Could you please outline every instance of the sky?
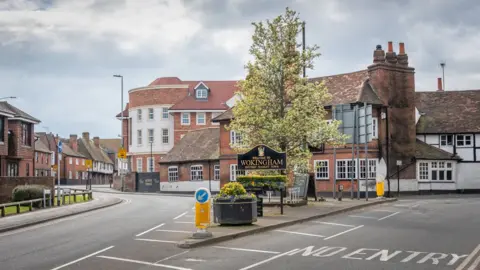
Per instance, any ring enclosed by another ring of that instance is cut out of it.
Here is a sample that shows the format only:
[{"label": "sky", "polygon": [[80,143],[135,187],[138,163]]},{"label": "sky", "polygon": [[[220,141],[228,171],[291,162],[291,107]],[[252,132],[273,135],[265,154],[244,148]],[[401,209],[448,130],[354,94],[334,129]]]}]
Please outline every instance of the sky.
[{"label": "sky", "polygon": [[306,41],[308,45],[317,44],[322,55],[316,60],[314,70],[306,71],[309,78],[365,69],[372,61],[373,51],[378,43],[386,50],[388,41],[392,41],[398,53],[398,42],[404,42],[410,65],[416,69],[416,91],[434,91],[437,86],[436,78],[442,74],[439,62],[446,61],[445,82],[448,91],[480,88],[480,2],[473,0],[233,0],[0,0],[0,97],[17,96],[9,102],[42,121],[34,130],[52,132],[65,137],[87,131],[93,136],[104,138],[116,138],[120,132],[120,121],[115,118],[121,107],[120,79],[112,76],[119,73],[124,76],[124,99],[128,102],[128,90],[147,85],[156,78],[174,76],[184,80],[228,80],[245,78],[244,64],[250,59],[248,54],[253,28],[251,23],[273,18],[283,13],[287,6],[299,13],[302,20],[306,20]]}]

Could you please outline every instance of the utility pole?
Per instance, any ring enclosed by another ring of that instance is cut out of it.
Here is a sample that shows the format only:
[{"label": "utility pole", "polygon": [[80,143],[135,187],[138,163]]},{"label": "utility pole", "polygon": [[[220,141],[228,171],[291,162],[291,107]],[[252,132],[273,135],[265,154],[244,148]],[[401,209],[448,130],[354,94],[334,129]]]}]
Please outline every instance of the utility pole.
[{"label": "utility pole", "polygon": [[444,61],[440,63],[440,65],[442,69],[442,74],[443,88],[444,92],[446,90],[445,87],[445,72],[444,72],[446,64],[446,61]]},{"label": "utility pole", "polygon": [[150,139],[150,159],[151,157],[150,162],[150,172],[154,172],[154,167],[153,152],[153,137],[151,141]]},{"label": "utility pole", "polygon": [[[123,98],[123,84],[124,86],[123,80],[123,76],[121,75],[113,75],[113,76],[121,79],[121,148],[124,149],[124,143],[123,124],[124,119],[123,110],[124,112],[123,103],[124,105]],[[121,190],[123,193],[124,189],[124,174],[121,172],[120,167],[120,163],[123,163],[119,157],[118,162],[118,166],[121,179]]]}]

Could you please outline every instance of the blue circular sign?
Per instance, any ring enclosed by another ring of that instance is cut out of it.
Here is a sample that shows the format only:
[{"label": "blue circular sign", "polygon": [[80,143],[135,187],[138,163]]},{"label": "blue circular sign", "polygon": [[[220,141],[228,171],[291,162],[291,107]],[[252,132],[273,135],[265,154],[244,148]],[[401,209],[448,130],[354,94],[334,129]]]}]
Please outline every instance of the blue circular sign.
[{"label": "blue circular sign", "polygon": [[195,193],[195,199],[198,203],[203,204],[210,200],[210,193],[208,189],[204,188],[199,188]]}]

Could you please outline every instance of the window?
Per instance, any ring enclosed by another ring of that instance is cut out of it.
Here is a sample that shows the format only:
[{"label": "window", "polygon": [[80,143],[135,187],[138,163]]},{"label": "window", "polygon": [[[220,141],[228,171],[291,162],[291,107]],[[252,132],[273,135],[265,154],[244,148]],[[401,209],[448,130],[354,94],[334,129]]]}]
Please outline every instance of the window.
[{"label": "window", "polygon": [[[223,113],[219,112],[212,112],[211,118],[212,120],[217,117]],[[214,122],[212,121],[211,124],[214,125],[219,125],[219,122]]]},{"label": "window", "polygon": [[26,123],[22,123],[22,144],[27,146],[31,146],[31,125]]},{"label": "window", "polygon": [[[376,170],[377,160],[373,159],[369,159],[368,161],[369,167],[368,166],[369,179],[376,179]],[[366,172],[366,168],[365,163],[366,165],[366,160],[362,159],[361,161],[360,159],[360,179],[365,179]]]},{"label": "window", "polygon": [[76,174],[76,178],[74,179],[80,179],[79,172],[77,170]]},{"label": "window", "polygon": [[378,118],[372,118],[372,138],[378,138]]},{"label": "window", "polygon": [[214,180],[220,180],[220,165],[214,165]]},{"label": "window", "polygon": [[39,159],[38,154],[38,152],[35,152],[35,159],[38,164]]},{"label": "window", "polygon": [[230,133],[230,139],[231,145],[235,145],[240,146],[243,144],[243,137],[241,133],[237,132],[236,132],[232,130]]},{"label": "window", "polygon": [[76,158],[76,165],[79,165],[79,160],[80,159]]},{"label": "window", "polygon": [[427,162],[420,162],[419,165],[419,179],[422,180],[429,180],[429,163]]},{"label": "window", "polygon": [[154,129],[148,129],[148,133],[149,143],[153,143],[154,141]]},{"label": "window", "polygon": [[451,181],[453,180],[453,166],[451,162],[437,161],[439,162],[434,161],[436,162],[431,162],[431,180],[434,181],[440,180],[440,181],[444,180]]},{"label": "window", "polygon": [[441,135],[440,138],[440,145],[442,146],[453,145],[453,135]]},{"label": "window", "polygon": [[470,135],[457,135],[456,138],[456,142],[457,146],[471,146],[472,142],[472,136]]},{"label": "window", "polygon": [[4,117],[0,117],[0,142],[3,142],[4,140],[5,123],[5,119]]},{"label": "window", "polygon": [[154,109],[153,108],[149,108],[148,110],[149,116],[149,120],[154,120]]},{"label": "window", "polygon": [[19,175],[18,167],[18,163],[16,163],[10,162],[12,163],[7,163],[7,176],[14,177]]},{"label": "window", "polygon": [[132,119],[130,118],[127,120],[129,121],[128,126],[129,138],[128,136],[129,144],[130,145],[132,145]]},{"label": "window", "polygon": [[154,158],[148,157],[147,160],[148,168],[148,172],[154,172]]},{"label": "window", "polygon": [[347,179],[356,178],[356,160],[337,160],[337,178],[340,179]]},{"label": "window", "polygon": [[69,179],[72,179],[72,171],[69,171],[69,175],[68,173],[69,176]]},{"label": "window", "polygon": [[169,115],[168,108],[162,108],[162,118],[165,119],[169,119]]},{"label": "window", "polygon": [[168,181],[170,182],[174,182],[178,181],[178,167],[174,166],[170,166],[172,167],[168,167]]},{"label": "window", "polygon": [[184,125],[190,125],[190,113],[182,113],[181,116],[181,124]]},{"label": "window", "polygon": [[137,130],[137,145],[141,145],[142,143],[142,130]]},{"label": "window", "polygon": [[203,166],[201,165],[193,165],[190,170],[191,174],[191,181],[203,181]]},{"label": "window", "polygon": [[236,164],[231,164],[230,167],[230,181],[236,181],[237,176],[240,175],[245,175],[245,171],[243,170],[238,170],[238,165]]},{"label": "window", "polygon": [[315,179],[329,179],[329,171],[328,160],[316,160],[314,161],[315,169]]},{"label": "window", "polygon": [[82,165],[85,166],[85,159],[82,159]]},{"label": "window", "polygon": [[164,144],[168,144],[169,142],[169,130],[167,129],[162,129],[162,143]]},{"label": "window", "polygon": [[137,109],[137,119],[138,121],[142,121],[142,110],[141,109]]},{"label": "window", "polygon": [[69,158],[69,163],[70,165],[73,164],[73,160],[70,156]]},{"label": "window", "polygon": [[142,158],[137,158],[136,162],[137,162],[136,166],[137,168],[137,172],[142,172],[143,168],[142,167],[143,163],[142,165]]},{"label": "window", "polygon": [[196,120],[196,124],[199,125],[205,125],[206,121],[205,117],[206,119],[205,113],[197,113],[196,116],[197,116]]},{"label": "window", "polygon": [[197,89],[196,92],[196,98],[207,98],[208,92],[208,90],[206,89]]}]

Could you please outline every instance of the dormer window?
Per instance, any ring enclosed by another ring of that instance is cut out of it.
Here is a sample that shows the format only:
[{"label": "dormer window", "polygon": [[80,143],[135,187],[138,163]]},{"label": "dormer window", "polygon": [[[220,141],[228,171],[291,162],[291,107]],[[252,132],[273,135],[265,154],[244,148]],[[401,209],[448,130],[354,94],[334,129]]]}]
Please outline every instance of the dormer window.
[{"label": "dormer window", "polygon": [[197,89],[196,92],[196,98],[201,99],[206,99],[208,94],[208,90],[206,89]]}]

